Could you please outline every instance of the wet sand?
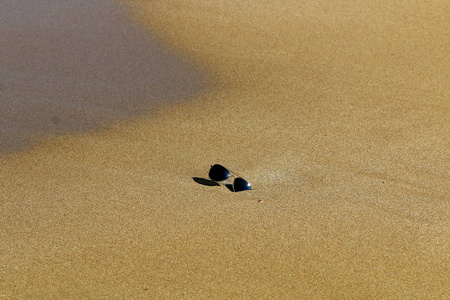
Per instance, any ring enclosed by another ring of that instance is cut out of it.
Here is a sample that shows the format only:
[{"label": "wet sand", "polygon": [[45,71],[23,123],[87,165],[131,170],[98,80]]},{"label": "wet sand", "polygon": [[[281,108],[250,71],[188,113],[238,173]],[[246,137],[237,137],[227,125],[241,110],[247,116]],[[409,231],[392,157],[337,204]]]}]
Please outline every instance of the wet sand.
[{"label": "wet sand", "polygon": [[[7,298],[135,298],[184,299],[449,299],[450,291],[448,284],[450,233],[449,179],[450,93],[450,7],[446,1],[351,1],[264,1],[215,3],[208,1],[129,1],[135,21],[210,74],[212,86],[188,101],[160,107],[149,116],[117,124],[106,131],[56,137],[19,153],[1,157],[1,248],[0,295]],[[209,165],[220,162],[252,183],[254,191],[234,193],[222,186],[206,186],[194,181],[192,177],[207,178]]]}]

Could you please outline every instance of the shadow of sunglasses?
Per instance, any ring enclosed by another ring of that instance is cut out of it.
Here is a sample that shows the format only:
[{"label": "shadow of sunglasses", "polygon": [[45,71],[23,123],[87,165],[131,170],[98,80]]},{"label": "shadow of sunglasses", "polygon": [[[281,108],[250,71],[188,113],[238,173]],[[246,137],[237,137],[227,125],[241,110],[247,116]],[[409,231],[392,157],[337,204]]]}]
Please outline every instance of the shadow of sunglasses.
[{"label": "shadow of sunglasses", "polygon": [[209,173],[209,178],[214,181],[227,186],[230,185],[233,192],[236,192],[248,190],[252,190],[251,184],[241,177],[219,164],[216,164],[211,166]]}]

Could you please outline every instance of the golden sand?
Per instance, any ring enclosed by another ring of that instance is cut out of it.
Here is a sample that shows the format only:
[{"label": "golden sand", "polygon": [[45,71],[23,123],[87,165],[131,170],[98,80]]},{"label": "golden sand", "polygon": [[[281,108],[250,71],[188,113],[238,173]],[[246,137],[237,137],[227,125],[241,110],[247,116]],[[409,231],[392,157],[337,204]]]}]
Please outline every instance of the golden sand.
[{"label": "golden sand", "polygon": [[[106,131],[50,139],[27,151],[0,157],[1,245],[0,297],[10,298],[233,299],[449,299],[450,240],[449,173],[450,100],[450,4],[446,1],[219,1],[158,1],[128,0],[138,23],[159,36],[165,43],[210,73],[210,88],[184,103],[162,107],[145,118],[116,125]],[[221,163],[247,179],[255,190],[231,194],[224,186],[207,186],[196,183],[192,177],[207,178],[210,164]]]}]

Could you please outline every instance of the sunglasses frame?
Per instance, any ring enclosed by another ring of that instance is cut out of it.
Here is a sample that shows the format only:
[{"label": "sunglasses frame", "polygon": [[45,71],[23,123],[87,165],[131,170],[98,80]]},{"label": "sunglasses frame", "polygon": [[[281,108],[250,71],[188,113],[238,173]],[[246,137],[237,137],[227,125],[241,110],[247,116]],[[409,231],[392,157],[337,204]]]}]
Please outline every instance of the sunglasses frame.
[{"label": "sunglasses frame", "polygon": [[[228,187],[231,186],[231,188],[232,192],[236,192],[248,190],[252,190],[252,187],[250,183],[246,180],[240,176],[236,173],[225,167],[219,164],[209,166],[212,168],[215,166],[219,166],[223,168],[230,173],[230,176],[227,178],[223,180],[219,181],[213,180],[210,176],[209,178],[213,181],[219,184],[224,185]],[[250,187],[250,189],[248,189],[236,191],[234,184],[236,179],[241,179],[248,183],[248,184]]]}]

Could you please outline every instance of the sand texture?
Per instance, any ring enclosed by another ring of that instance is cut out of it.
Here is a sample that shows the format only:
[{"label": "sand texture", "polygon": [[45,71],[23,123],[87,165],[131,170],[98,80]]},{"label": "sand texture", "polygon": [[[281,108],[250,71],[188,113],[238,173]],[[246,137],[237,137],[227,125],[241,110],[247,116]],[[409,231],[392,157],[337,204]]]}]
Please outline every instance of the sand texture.
[{"label": "sand texture", "polygon": [[[450,267],[450,2],[437,0],[409,1],[279,1],[127,0],[135,21],[208,75],[209,84],[198,94],[176,104],[162,106],[143,117],[121,123],[102,131],[59,136],[20,152],[0,156],[0,231],[0,298],[181,299],[450,299],[449,273]],[[210,164],[221,163],[249,181],[255,190],[233,193],[225,187],[200,184],[192,178],[207,178]]]},{"label": "sand texture", "polygon": [[81,132],[99,129],[127,118],[140,115],[159,103],[180,100],[199,89],[201,78],[187,63],[164,48],[147,32],[125,17],[129,12],[113,1],[99,0],[1,0],[0,5],[0,95],[1,99],[0,120],[0,152],[12,152],[30,146],[41,136],[50,136],[70,132]]}]

